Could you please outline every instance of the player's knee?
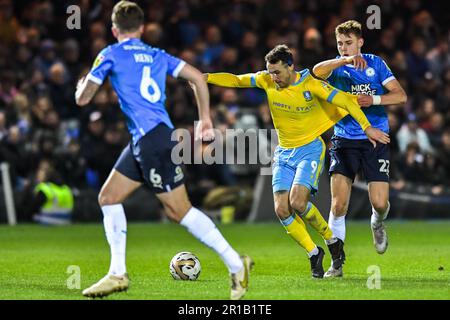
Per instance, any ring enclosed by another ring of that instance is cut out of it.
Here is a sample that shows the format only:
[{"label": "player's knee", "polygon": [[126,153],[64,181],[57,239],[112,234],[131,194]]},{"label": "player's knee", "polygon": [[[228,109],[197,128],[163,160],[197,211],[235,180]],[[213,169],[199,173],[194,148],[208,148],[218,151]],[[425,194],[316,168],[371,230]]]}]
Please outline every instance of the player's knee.
[{"label": "player's knee", "polygon": [[307,207],[307,201],[299,200],[297,201],[292,201],[291,203],[291,207],[301,214],[305,212]]},{"label": "player's knee", "polygon": [[100,206],[112,205],[121,203],[119,197],[116,197],[110,193],[104,192],[101,191],[98,196],[98,202]]},{"label": "player's knee", "polygon": [[165,203],[164,206],[165,211],[167,216],[172,220],[177,223],[179,223],[184,217],[192,206],[190,203]]},{"label": "player's knee", "polygon": [[378,212],[383,212],[387,209],[388,205],[388,200],[383,197],[375,197],[375,199],[371,199],[371,203],[373,208]]},{"label": "player's knee", "polygon": [[293,195],[293,196],[290,197],[290,206],[298,212],[302,213],[306,210],[308,202],[308,199],[307,199]]},{"label": "player's knee", "polygon": [[333,215],[338,216],[342,216],[346,214],[348,209],[348,205],[346,202],[333,199],[331,209]]}]

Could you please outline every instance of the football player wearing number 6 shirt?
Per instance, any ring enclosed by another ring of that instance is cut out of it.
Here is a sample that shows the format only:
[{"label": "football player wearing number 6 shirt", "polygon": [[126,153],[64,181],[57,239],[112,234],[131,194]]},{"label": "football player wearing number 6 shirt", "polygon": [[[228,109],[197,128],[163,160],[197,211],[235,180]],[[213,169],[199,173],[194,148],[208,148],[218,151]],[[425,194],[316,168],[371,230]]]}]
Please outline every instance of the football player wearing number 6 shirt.
[{"label": "football player wearing number 6 shirt", "polygon": [[129,279],[126,272],[125,258],[126,238],[126,219],[122,203],[129,195],[144,183],[150,187],[162,203],[169,218],[182,225],[192,234],[203,243],[214,250],[222,259],[228,268],[232,279],[231,299],[239,299],[247,292],[249,274],[253,261],[247,256],[240,256],[227,242],[210,218],[190,204],[184,184],[183,171],[171,158],[172,149],[177,143],[171,140],[173,126],[164,105],[165,99],[165,84],[167,75],[188,80],[193,84],[199,111],[200,120],[196,129],[196,138],[210,140],[214,138],[209,109],[209,91],[200,71],[164,51],[147,45],[140,40],[143,30],[144,15],[142,10],[137,4],[127,1],[121,1],[115,5],[112,15],[112,33],[119,42],[101,51],[88,75],[79,81],[75,96],[78,105],[83,106],[89,103],[108,75],[119,98],[120,107],[125,115],[128,128],[132,136],[132,140],[122,153],[101,189],[98,201],[103,213],[106,237],[111,249],[111,264],[108,274],[95,284],[83,291],[83,295],[90,297],[106,296],[114,292],[126,290],[129,286]]},{"label": "football player wearing number 6 shirt", "polygon": [[[333,257],[332,265],[326,273],[325,277],[343,276],[342,265],[345,259],[345,254],[343,250],[343,243],[345,239],[345,218],[348,208],[352,184],[357,173],[361,168],[368,183],[369,198],[372,206],[371,226],[375,249],[379,254],[383,254],[387,249],[388,241],[384,223],[390,208],[389,199],[389,145],[378,143],[374,148],[358,124],[348,115],[335,125],[330,152],[331,160],[330,168],[332,201],[329,219],[329,225],[335,236],[339,238],[342,246],[341,252]],[[361,54],[361,48],[364,42],[362,36],[361,24],[354,20],[350,20],[337,26],[335,32],[339,54],[337,58],[319,63],[312,69],[316,76],[327,79],[332,86],[347,92],[358,95],[358,103],[363,107],[363,111],[372,125],[386,133],[389,132],[387,115],[383,105],[400,104],[406,102],[407,96],[387,65],[381,58],[372,54]]]}]

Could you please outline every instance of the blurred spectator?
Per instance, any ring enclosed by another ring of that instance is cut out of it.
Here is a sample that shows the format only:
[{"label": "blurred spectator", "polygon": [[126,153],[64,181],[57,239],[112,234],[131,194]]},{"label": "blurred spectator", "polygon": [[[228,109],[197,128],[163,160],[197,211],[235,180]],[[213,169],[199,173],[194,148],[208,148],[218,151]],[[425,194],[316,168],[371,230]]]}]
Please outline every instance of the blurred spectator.
[{"label": "blurred spectator", "polygon": [[33,153],[35,158],[33,161],[35,165],[43,160],[50,160],[55,157],[55,153],[58,143],[57,138],[52,131],[45,130],[41,130],[35,136],[36,141],[33,147]]},{"label": "blurred spectator", "polygon": [[6,115],[4,111],[0,111],[0,141],[4,139],[7,135],[7,122]]},{"label": "blurred spectator", "polygon": [[388,28],[387,29],[383,29],[380,39],[380,44],[379,53],[388,57],[392,57],[395,53],[397,50],[397,46],[395,33],[392,29]]},{"label": "blurred spectator", "polygon": [[431,47],[435,45],[439,32],[438,28],[431,15],[427,10],[421,10],[412,18],[411,23],[412,21],[410,34],[415,36],[419,36],[426,41],[425,43],[427,47]]},{"label": "blurred spectator", "polygon": [[393,112],[388,112],[389,133],[392,138],[390,143],[390,147],[392,152],[391,156],[394,157],[399,154],[399,149],[400,151],[398,139],[396,138],[398,134],[400,127],[400,123],[397,115]]},{"label": "blurred spectator", "polygon": [[399,170],[401,177],[405,180],[412,182],[420,182],[424,179],[422,179],[424,163],[424,155],[420,152],[420,148],[417,142],[413,141],[407,145],[404,155],[400,159]]},{"label": "blurred spectator", "polygon": [[107,30],[105,25],[102,21],[98,21],[91,24],[89,32],[90,32],[90,39],[93,40],[101,39],[105,39],[107,35]]},{"label": "blurred spectator", "polygon": [[70,79],[68,75],[65,67],[63,63],[58,62],[54,64],[50,67],[49,74],[49,89],[50,97],[60,118],[65,119],[71,118],[76,116],[76,112],[79,110],[76,106],[74,101],[74,97],[73,93],[75,89],[69,82]]},{"label": "blurred spectator", "polygon": [[417,36],[412,39],[411,48],[406,57],[407,60],[409,77],[411,77],[411,81],[414,87],[418,89],[423,85],[426,79],[431,79],[431,75],[429,66],[428,62],[425,57],[426,51],[426,44],[424,39]]},{"label": "blurred spectator", "polygon": [[408,69],[408,65],[406,60],[406,56],[404,52],[400,50],[397,50],[393,55],[392,59],[391,60],[390,67],[397,78],[407,76]]},{"label": "blurred spectator", "polygon": [[247,60],[255,54],[255,50],[257,50],[257,47],[259,42],[259,38],[257,34],[253,31],[246,31],[243,35],[242,37],[239,54],[239,62],[241,63]]},{"label": "blurred spectator", "polygon": [[449,40],[442,36],[435,47],[427,53],[426,58],[427,59],[432,73],[434,78],[439,79],[443,70],[444,70],[450,67],[450,51]]},{"label": "blurred spectator", "polygon": [[442,136],[444,129],[444,117],[441,113],[435,112],[437,113],[434,113],[430,116],[429,127],[427,131],[428,136],[431,144],[434,149],[437,149],[441,147],[441,142]]},{"label": "blurred spectator", "polygon": [[2,138],[0,138],[0,163],[5,162],[9,163],[10,169],[10,174],[13,186],[19,189],[22,189],[24,181],[28,175],[31,165],[29,155],[25,146],[23,137],[18,126],[10,126],[7,132],[2,126],[3,118],[0,112],[0,127]]},{"label": "blurred spectator", "polygon": [[302,49],[301,48],[300,55],[300,59],[299,63],[302,68],[307,68],[311,69],[317,63],[323,60],[323,51],[321,43],[322,39],[320,32],[315,28],[310,28],[305,31]]},{"label": "blurred spectator", "polygon": [[416,114],[410,113],[408,116],[408,120],[405,125],[404,123],[397,134],[397,138],[399,147],[401,153],[406,153],[408,145],[412,142],[417,143],[420,151],[423,152],[432,152],[433,150],[429,141],[428,137],[426,133],[422,128],[418,127]]},{"label": "blurred spectator", "polygon": [[81,153],[81,147],[79,141],[75,139],[71,139],[67,147],[67,150],[61,154],[58,158],[57,168],[59,173],[60,172],[64,181],[71,187],[80,188],[86,187],[86,179],[85,175],[86,169],[86,161]]},{"label": "blurred spectator", "polygon": [[47,39],[42,42],[40,46],[40,50],[39,54],[34,61],[35,66],[43,75],[45,79],[49,79],[49,72],[52,65],[58,61],[56,50],[56,46],[53,40]]},{"label": "blurred spectator", "polygon": [[205,66],[209,66],[215,63],[220,57],[225,48],[224,44],[221,41],[221,30],[216,26],[214,25],[207,28],[205,37],[206,41],[206,47],[203,53],[202,58],[202,62]]},{"label": "blurred spectator", "polygon": [[72,219],[72,213],[74,202],[72,191],[68,186],[64,184],[50,161],[40,161],[36,175],[35,186],[33,192],[33,196],[29,202],[28,212],[33,215],[33,220],[39,223],[47,225],[61,225],[70,224]]},{"label": "blurred spectator", "polygon": [[145,26],[143,36],[143,40],[147,43],[152,46],[159,47],[161,47],[161,43],[163,36],[163,31],[160,24],[156,23],[147,23]]},{"label": "blurred spectator", "polygon": [[98,111],[93,111],[89,116],[89,122],[87,127],[87,131],[82,140],[81,154],[86,159],[87,175],[87,181],[88,185],[98,189],[107,178],[115,162],[119,156],[124,146],[124,140],[118,128],[113,125],[106,126],[102,113]]},{"label": "blurred spectator", "polygon": [[444,168],[440,161],[433,154],[427,153],[425,155],[423,168],[422,175],[420,183],[429,184],[432,188],[432,193],[437,194],[442,193],[444,184],[447,183],[446,173]]},{"label": "blurred spectator", "polygon": [[31,112],[30,108],[29,101],[26,95],[20,93],[15,96],[13,101],[13,105],[17,116],[17,125],[22,135],[28,134],[31,130],[33,123],[32,124]]},{"label": "blurred spectator", "polygon": [[91,48],[91,61],[95,61],[94,60],[97,56],[108,44],[103,38],[96,38],[93,42]]},{"label": "blurred spectator", "polygon": [[445,180],[447,187],[450,183],[450,129],[446,129],[442,136],[441,140],[442,146],[439,150],[439,151],[436,157],[437,157],[442,164],[445,171],[445,175],[442,176],[446,178],[446,182]]},{"label": "blurred spectator", "polygon": [[15,40],[15,37],[19,28],[19,23],[17,19],[14,15],[14,11],[13,4],[11,0],[0,0],[0,37],[1,43],[8,46],[12,45]]},{"label": "blurred spectator", "polygon": [[2,72],[0,78],[0,99],[3,103],[8,104],[10,104],[15,96],[18,92],[17,88],[15,86],[15,76],[13,71],[11,70],[2,70]]},{"label": "blurred spectator", "polygon": [[71,81],[72,85],[75,85],[77,81],[77,76],[81,73],[80,52],[80,46],[76,39],[71,38],[66,40],[63,44],[63,56],[64,64],[67,70],[67,74],[64,75],[67,77],[67,80]]},{"label": "blurred spectator", "polygon": [[235,68],[236,65],[238,60],[238,52],[236,48],[226,47],[223,51],[221,55],[219,63],[223,68],[223,70],[229,70]]},{"label": "blurred spectator", "polygon": [[15,61],[12,62],[13,67],[15,76],[16,76],[17,83],[21,83],[27,80],[27,78],[31,70],[31,68],[28,62],[32,59],[32,52],[29,47],[28,47],[24,45],[19,45],[17,48],[15,57],[14,58]]},{"label": "blurred spectator", "polygon": [[103,142],[103,137],[105,126],[102,115],[99,111],[93,111],[89,116],[89,122],[87,126],[87,131],[82,140],[82,156],[86,159],[87,173],[87,181],[90,187],[99,188],[101,183],[106,180],[101,180],[100,175],[105,176],[104,172],[112,168],[104,168],[101,162],[105,159],[108,153]]},{"label": "blurred spectator", "polygon": [[45,82],[43,73],[39,70],[38,69],[34,69],[31,74],[30,79],[24,82],[21,87],[21,91],[34,101],[40,97],[45,95],[48,94],[48,86]]},{"label": "blurred spectator", "polygon": [[173,13],[171,16],[169,21],[169,25],[170,33],[176,43],[181,44],[182,48],[193,45],[200,35],[200,28],[198,24],[192,19],[189,6],[184,2],[178,2],[175,8],[171,8],[171,12],[173,9]]}]

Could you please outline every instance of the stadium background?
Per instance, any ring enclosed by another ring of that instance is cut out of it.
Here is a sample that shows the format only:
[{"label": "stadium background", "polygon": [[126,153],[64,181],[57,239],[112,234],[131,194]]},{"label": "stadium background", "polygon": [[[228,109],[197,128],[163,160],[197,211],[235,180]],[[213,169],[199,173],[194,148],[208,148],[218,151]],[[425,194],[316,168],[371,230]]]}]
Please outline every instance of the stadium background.
[{"label": "stadium background", "polygon": [[[450,202],[450,52],[449,12],[443,8],[443,1],[287,1],[137,1],[144,9],[146,17],[144,41],[182,58],[204,72],[222,71],[245,73],[264,69],[264,56],[275,44],[286,43],[294,50],[297,69],[310,68],[316,63],[337,56],[333,27],[344,20],[355,19],[365,24],[369,16],[366,12],[367,5],[376,4],[381,7],[381,30],[362,30],[365,41],[363,52],[378,54],[385,60],[408,94],[408,102],[404,105],[387,107],[391,131],[391,201],[393,205],[390,216],[405,218],[450,217],[447,207]],[[110,33],[110,14],[115,1],[22,1],[0,0],[0,162],[9,162],[18,222],[31,222],[33,192],[39,170],[47,170],[47,178],[69,184],[75,196],[74,221],[101,221],[101,213],[96,201],[97,192],[129,138],[114,92],[109,84],[103,86],[89,106],[80,109],[75,105],[74,93],[77,80],[88,72],[98,52],[115,41]],[[237,219],[244,219],[249,213],[259,170],[258,166],[188,165],[186,169],[188,189],[194,205],[218,208],[231,205],[237,208]],[[210,86],[211,106],[215,127],[224,130],[228,128],[273,128],[264,92],[256,89],[236,90]],[[169,78],[167,90],[167,109],[176,127],[192,129],[197,113],[193,95],[187,83]],[[126,203],[128,220],[156,220],[161,218],[160,208],[154,197],[141,190]],[[364,188],[355,186],[349,216],[367,219],[370,208]],[[68,30],[66,8],[71,5],[79,5],[81,9],[81,30]],[[321,208],[329,208],[327,175],[324,171],[321,180]],[[1,221],[6,221],[2,191],[0,197]],[[274,220],[273,209],[266,206]],[[329,141],[331,131],[324,136]],[[322,209],[323,215],[327,215],[328,209]]]}]

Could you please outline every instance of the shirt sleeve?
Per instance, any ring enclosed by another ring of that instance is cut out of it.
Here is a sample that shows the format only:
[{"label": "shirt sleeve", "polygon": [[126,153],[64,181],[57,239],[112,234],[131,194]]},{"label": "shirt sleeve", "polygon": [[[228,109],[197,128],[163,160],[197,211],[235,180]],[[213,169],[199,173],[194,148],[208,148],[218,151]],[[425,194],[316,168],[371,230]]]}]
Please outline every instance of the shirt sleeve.
[{"label": "shirt sleeve", "polygon": [[359,104],[357,102],[357,96],[352,95],[344,92],[330,85],[326,82],[312,78],[309,81],[308,87],[311,92],[317,97],[346,110],[360,125],[364,131],[371,125],[366,116],[360,108]]},{"label": "shirt sleeve", "polygon": [[263,88],[263,85],[260,72],[256,73],[251,73],[239,75],[235,75],[230,73],[209,73],[207,83],[213,84],[226,87],[247,88],[255,88],[253,87]]},{"label": "shirt sleeve", "polygon": [[396,79],[392,72],[383,59],[378,57],[377,67],[380,81],[384,87],[388,82],[389,82],[395,79]]},{"label": "shirt sleeve", "polygon": [[338,69],[335,69],[331,71],[331,72],[326,79],[328,82],[333,83],[335,82],[338,75]]},{"label": "shirt sleeve", "polygon": [[86,79],[90,80],[99,85],[101,85],[112,70],[114,63],[111,50],[109,47],[104,49],[98,54],[88,75]]},{"label": "shirt sleeve", "polygon": [[167,74],[171,75],[172,77],[177,78],[179,74],[182,69],[186,64],[187,63],[183,60],[171,55],[164,51],[162,51],[162,53],[167,62]]}]

